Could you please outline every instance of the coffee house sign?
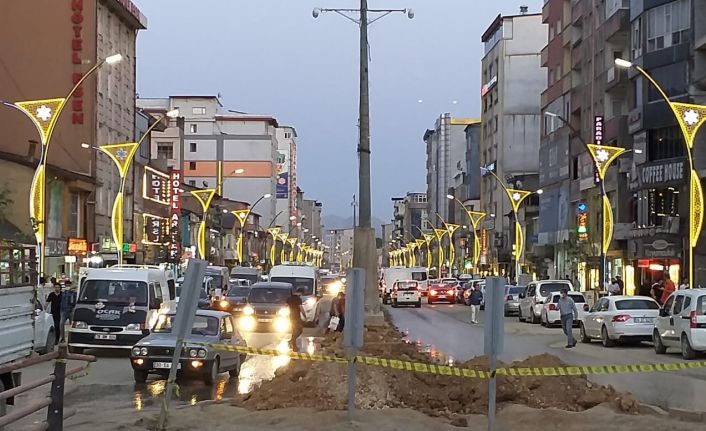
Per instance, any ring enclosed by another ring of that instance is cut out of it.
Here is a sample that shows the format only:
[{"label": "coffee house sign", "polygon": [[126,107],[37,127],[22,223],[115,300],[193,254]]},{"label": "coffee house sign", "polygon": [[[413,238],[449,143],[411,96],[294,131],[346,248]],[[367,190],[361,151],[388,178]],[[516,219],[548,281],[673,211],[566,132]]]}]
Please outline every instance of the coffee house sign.
[{"label": "coffee house sign", "polygon": [[637,185],[639,189],[664,187],[681,184],[685,181],[686,173],[686,160],[683,158],[673,158],[642,164],[637,167]]}]

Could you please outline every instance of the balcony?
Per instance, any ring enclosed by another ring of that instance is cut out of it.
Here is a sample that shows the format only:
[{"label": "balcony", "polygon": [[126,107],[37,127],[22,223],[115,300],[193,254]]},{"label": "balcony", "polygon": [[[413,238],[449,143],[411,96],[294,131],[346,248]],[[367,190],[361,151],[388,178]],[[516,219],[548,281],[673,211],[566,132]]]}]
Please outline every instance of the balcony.
[{"label": "balcony", "polygon": [[623,42],[627,44],[630,32],[629,9],[620,9],[611,16],[604,22],[603,27],[604,35],[607,42],[614,43],[619,43]]},{"label": "balcony", "polygon": [[605,89],[607,92],[613,90],[618,90],[616,89],[624,90],[624,86],[629,82],[628,77],[628,69],[619,68],[615,66],[611,66],[610,68],[605,71],[606,85]]},{"label": "balcony", "polygon": [[540,63],[542,67],[546,67],[548,66],[549,52],[549,44],[550,46],[549,42],[540,52]]},{"label": "balcony", "polygon": [[571,24],[581,26],[582,24],[582,20],[584,13],[583,6],[583,2],[579,2],[573,1],[571,9]]}]

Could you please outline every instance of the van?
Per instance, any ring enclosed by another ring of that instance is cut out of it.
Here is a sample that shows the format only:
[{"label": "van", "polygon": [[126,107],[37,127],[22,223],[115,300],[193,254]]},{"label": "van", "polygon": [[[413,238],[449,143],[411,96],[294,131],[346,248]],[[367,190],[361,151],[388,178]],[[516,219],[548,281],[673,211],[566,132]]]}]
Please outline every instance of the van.
[{"label": "van", "polygon": [[[387,304],[391,302],[391,295],[394,283],[398,281],[413,280],[412,268],[404,267],[391,267],[387,268],[383,268],[382,284],[381,288],[382,300],[383,304]],[[418,277],[419,273],[417,273]]]},{"label": "van", "polygon": [[659,354],[665,354],[668,348],[680,349],[683,359],[689,360],[695,359],[698,354],[706,352],[706,289],[702,288],[679,290],[671,294],[661,309],[654,325],[653,340],[655,352]]},{"label": "van", "polygon": [[261,274],[261,270],[251,267],[235,267],[231,269],[230,276],[230,281],[239,280],[248,280],[250,285],[252,285],[260,281]]},{"label": "van", "polygon": [[301,297],[303,307],[305,315],[305,319],[304,323],[315,327],[319,321],[321,290],[318,268],[312,265],[303,263],[287,263],[274,266],[270,269],[269,278],[269,282],[282,282],[292,284],[294,291],[301,288],[305,291]]},{"label": "van", "polygon": [[229,271],[227,267],[209,265],[205,271],[205,276],[211,277],[212,279],[213,290],[220,289],[220,292],[226,292],[228,288],[229,276]]},{"label": "van", "polygon": [[429,288],[428,277],[428,269],[425,267],[411,267],[411,273],[412,275],[411,280],[417,281],[418,289],[422,296],[427,296]]},{"label": "van", "polygon": [[77,303],[72,316],[72,324],[68,334],[68,343],[70,351],[79,353],[88,348],[129,349],[150,332],[161,312],[166,312],[175,305],[175,297],[171,294],[166,270],[151,266],[125,265],[111,268],[92,268],[87,270],[78,294]]},{"label": "van", "polygon": [[566,287],[570,292],[574,290],[571,282],[566,280],[543,280],[528,283],[526,293],[520,293],[520,301],[518,313],[518,319],[521,321],[528,321],[532,323],[537,324],[541,322],[541,318],[544,305],[552,293],[559,292]]}]

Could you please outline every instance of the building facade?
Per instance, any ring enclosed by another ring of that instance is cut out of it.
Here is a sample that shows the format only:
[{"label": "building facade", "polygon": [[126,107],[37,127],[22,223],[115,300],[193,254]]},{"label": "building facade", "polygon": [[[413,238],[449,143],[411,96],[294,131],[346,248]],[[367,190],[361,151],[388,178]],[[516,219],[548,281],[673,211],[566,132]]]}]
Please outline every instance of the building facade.
[{"label": "building facade", "polygon": [[296,173],[297,161],[297,145],[296,141],[297,135],[296,131],[293,127],[285,126],[276,128],[276,139],[278,144],[277,157],[276,198],[276,214],[280,214],[275,221],[274,225],[280,225],[284,227],[283,231],[289,233],[296,222],[292,217],[298,217],[297,200],[297,177]]}]

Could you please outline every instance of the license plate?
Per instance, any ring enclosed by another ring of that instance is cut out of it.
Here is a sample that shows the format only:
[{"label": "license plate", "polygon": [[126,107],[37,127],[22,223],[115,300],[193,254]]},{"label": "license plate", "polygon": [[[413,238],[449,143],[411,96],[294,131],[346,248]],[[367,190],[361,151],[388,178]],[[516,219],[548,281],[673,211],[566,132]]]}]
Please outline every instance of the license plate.
[{"label": "license plate", "polygon": [[654,319],[655,318],[645,317],[637,317],[633,319],[635,323],[653,323]]},{"label": "license plate", "polygon": [[112,334],[95,334],[95,339],[100,340],[116,340],[116,335]]},{"label": "license plate", "polygon": [[[156,369],[171,369],[173,363],[169,362],[154,362],[153,367]],[[181,369],[181,363],[177,363],[177,369]]]},{"label": "license plate", "polygon": [[273,320],[270,318],[258,318],[258,322],[262,322],[265,323],[270,322]]}]

